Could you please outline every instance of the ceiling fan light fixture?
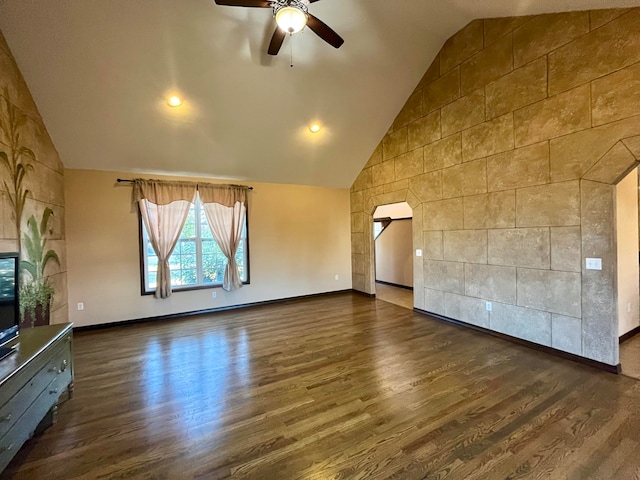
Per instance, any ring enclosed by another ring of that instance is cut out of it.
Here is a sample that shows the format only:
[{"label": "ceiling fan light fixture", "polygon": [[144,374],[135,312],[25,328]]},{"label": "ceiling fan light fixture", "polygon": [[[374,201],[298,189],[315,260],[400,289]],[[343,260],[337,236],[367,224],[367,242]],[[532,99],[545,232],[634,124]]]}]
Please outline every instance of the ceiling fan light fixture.
[{"label": "ceiling fan light fixture", "polygon": [[292,34],[301,31],[306,26],[307,20],[307,14],[301,9],[294,6],[286,6],[277,10],[275,17],[276,22],[279,28],[285,32]]}]

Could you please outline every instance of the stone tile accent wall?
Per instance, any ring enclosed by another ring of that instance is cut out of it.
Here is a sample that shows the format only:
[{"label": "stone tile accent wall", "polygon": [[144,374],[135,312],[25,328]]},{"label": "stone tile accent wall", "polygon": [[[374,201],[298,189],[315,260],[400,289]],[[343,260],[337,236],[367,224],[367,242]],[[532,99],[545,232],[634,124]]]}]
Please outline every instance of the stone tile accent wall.
[{"label": "stone tile accent wall", "polygon": [[[0,119],[6,127],[9,123],[8,109],[13,107],[23,119],[17,129],[20,136],[20,145],[28,148],[34,152],[35,159],[22,159],[31,166],[24,177],[24,185],[29,191],[21,221],[21,231],[25,231],[28,218],[33,214],[39,223],[46,206],[52,209],[53,215],[50,220],[46,248],[56,251],[60,261],[60,266],[49,261],[45,272],[55,291],[54,299],[51,311],[50,323],[64,323],[68,320],[66,261],[64,179],[64,168],[26,84],[3,36],[0,31],[0,98]],[[5,165],[0,162],[0,201],[2,205],[2,217],[0,223],[0,252],[14,252],[18,250],[18,233],[15,226],[14,214],[4,182],[12,186],[9,172]],[[5,131],[0,127],[0,151],[10,154],[11,145]]]},{"label": "stone tile accent wall", "polygon": [[[372,214],[376,206],[406,200],[414,210],[414,248],[423,250],[423,257],[414,257],[414,297],[415,307],[612,365],[618,363],[614,204],[615,185],[640,159],[640,8],[588,11],[497,19],[476,20],[448,39],[351,188],[351,210],[356,215],[352,243],[354,288],[371,294],[376,290],[373,278]],[[602,257],[603,271],[584,269],[585,257]],[[485,310],[487,300],[493,302],[492,312]]]}]

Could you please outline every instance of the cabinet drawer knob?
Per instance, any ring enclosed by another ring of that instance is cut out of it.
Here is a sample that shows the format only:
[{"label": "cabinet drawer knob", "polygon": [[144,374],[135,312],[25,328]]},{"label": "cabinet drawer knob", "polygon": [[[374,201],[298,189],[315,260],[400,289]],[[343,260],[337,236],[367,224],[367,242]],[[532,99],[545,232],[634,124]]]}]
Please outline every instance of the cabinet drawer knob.
[{"label": "cabinet drawer knob", "polygon": [[53,394],[58,393],[58,389],[56,388],[53,389],[48,392],[51,394]]},{"label": "cabinet drawer knob", "polygon": [[0,451],[2,452],[9,451],[13,449],[13,443],[12,443],[7,446],[4,446],[0,447]]},{"label": "cabinet drawer knob", "polygon": [[66,359],[62,361],[61,367],[58,373],[64,372],[66,369],[68,365],[68,363]]},{"label": "cabinet drawer knob", "polygon": [[11,413],[8,413],[0,419],[0,421],[7,422],[5,421],[10,421],[12,417]]},{"label": "cabinet drawer knob", "polygon": [[60,373],[59,371],[56,367],[52,367],[50,368],[49,368],[48,372],[53,373]]}]

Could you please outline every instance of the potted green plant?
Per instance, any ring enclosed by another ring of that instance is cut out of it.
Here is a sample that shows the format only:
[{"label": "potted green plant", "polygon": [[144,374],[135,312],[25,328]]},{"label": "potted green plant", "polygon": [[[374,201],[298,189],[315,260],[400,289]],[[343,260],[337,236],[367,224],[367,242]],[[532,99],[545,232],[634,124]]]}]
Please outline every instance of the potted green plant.
[{"label": "potted green plant", "polygon": [[46,279],[39,281],[34,281],[22,284],[20,290],[21,326],[23,328],[49,324],[50,310],[54,294],[54,289]]},{"label": "potted green plant", "polygon": [[23,245],[26,258],[21,261],[21,269],[29,275],[29,281],[24,281],[20,288],[21,318],[21,326],[30,327],[49,324],[50,308],[53,300],[54,290],[45,274],[45,269],[48,263],[52,261],[60,266],[59,258],[55,251],[46,248],[48,223],[53,212],[48,206],[44,211],[39,226],[33,214],[27,221],[27,231],[23,237]]}]

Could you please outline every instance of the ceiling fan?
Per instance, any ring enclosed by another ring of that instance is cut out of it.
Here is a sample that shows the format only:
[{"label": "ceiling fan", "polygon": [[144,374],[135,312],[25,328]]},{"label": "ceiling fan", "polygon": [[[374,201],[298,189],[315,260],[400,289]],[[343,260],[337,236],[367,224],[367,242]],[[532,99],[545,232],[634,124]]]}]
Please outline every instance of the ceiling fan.
[{"label": "ceiling fan", "polygon": [[273,55],[277,55],[287,34],[292,34],[301,31],[306,25],[322,39],[334,47],[339,48],[345,41],[332,29],[319,19],[308,12],[308,4],[319,0],[214,0],[217,5],[262,8],[271,8],[277,24],[277,26],[271,39],[268,50],[268,54]]}]

